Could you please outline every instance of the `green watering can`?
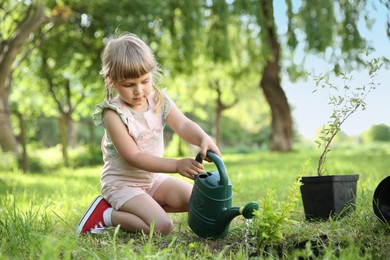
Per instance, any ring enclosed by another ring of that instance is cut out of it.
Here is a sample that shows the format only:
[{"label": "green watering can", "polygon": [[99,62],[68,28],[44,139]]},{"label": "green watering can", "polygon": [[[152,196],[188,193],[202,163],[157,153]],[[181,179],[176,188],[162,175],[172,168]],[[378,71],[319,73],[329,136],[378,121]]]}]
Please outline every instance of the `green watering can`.
[{"label": "green watering can", "polygon": [[[217,239],[225,237],[227,235],[230,223],[232,219],[239,215],[243,215],[247,219],[253,218],[255,210],[258,210],[259,206],[256,202],[250,202],[243,207],[231,207],[232,199],[232,186],[227,174],[226,168],[220,157],[211,151],[207,151],[207,157],[217,166],[217,170],[198,174],[195,180],[189,203],[188,216],[188,223],[193,232],[199,236],[205,238]],[[202,163],[202,159],[200,153],[195,157],[198,162]]]}]

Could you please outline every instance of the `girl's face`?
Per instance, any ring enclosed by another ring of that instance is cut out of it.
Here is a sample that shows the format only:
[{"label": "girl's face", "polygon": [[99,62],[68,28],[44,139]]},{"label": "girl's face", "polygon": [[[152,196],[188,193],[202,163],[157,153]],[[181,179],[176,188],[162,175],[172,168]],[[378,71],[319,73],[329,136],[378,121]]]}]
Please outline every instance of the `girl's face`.
[{"label": "girl's face", "polygon": [[121,99],[129,105],[133,110],[138,111],[143,111],[147,110],[148,106],[147,99],[152,91],[153,85],[153,80],[152,73],[148,73],[138,78],[131,78],[115,83],[113,87],[117,90],[119,95]]}]

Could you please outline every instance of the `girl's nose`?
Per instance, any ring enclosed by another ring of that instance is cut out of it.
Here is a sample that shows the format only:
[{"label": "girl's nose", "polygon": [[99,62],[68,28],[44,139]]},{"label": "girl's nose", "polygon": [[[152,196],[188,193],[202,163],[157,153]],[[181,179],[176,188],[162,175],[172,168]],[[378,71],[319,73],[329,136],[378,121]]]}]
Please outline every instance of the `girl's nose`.
[{"label": "girl's nose", "polygon": [[140,84],[136,86],[134,90],[136,94],[142,93],[142,85]]}]

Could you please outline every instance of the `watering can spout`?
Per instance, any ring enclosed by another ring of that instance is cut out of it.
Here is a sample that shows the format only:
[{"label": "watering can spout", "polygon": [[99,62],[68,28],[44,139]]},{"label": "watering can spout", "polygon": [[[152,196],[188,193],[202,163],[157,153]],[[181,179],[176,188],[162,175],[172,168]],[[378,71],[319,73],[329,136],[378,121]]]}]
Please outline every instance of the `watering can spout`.
[{"label": "watering can spout", "polygon": [[240,208],[240,214],[242,214],[244,218],[248,219],[252,219],[255,215],[254,215],[257,210],[259,209],[259,205],[255,202],[250,202],[245,205],[245,206]]},{"label": "watering can spout", "polygon": [[222,231],[227,229],[230,223],[236,216],[243,215],[244,218],[248,219],[252,219],[254,216],[254,211],[255,211],[259,209],[259,205],[255,202],[250,202],[245,205],[246,206],[240,207],[232,207],[225,210],[221,213],[220,217],[216,220],[216,224],[218,227],[217,229]]}]

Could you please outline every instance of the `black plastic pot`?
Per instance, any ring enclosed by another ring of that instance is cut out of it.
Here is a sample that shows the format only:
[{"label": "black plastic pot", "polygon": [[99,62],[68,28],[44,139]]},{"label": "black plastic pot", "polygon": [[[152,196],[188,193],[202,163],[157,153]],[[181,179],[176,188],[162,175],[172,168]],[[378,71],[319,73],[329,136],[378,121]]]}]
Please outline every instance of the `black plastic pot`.
[{"label": "black plastic pot", "polygon": [[356,196],[357,182],[359,178],[359,174],[355,174],[351,175],[341,175],[319,176],[302,177],[301,181],[303,185],[300,187],[306,220],[326,220],[330,217],[335,217],[342,218],[349,212],[355,210]]},{"label": "black plastic pot", "polygon": [[373,200],[373,210],[377,217],[385,223],[390,224],[390,176],[388,176],[380,182],[376,189],[374,193]]}]

